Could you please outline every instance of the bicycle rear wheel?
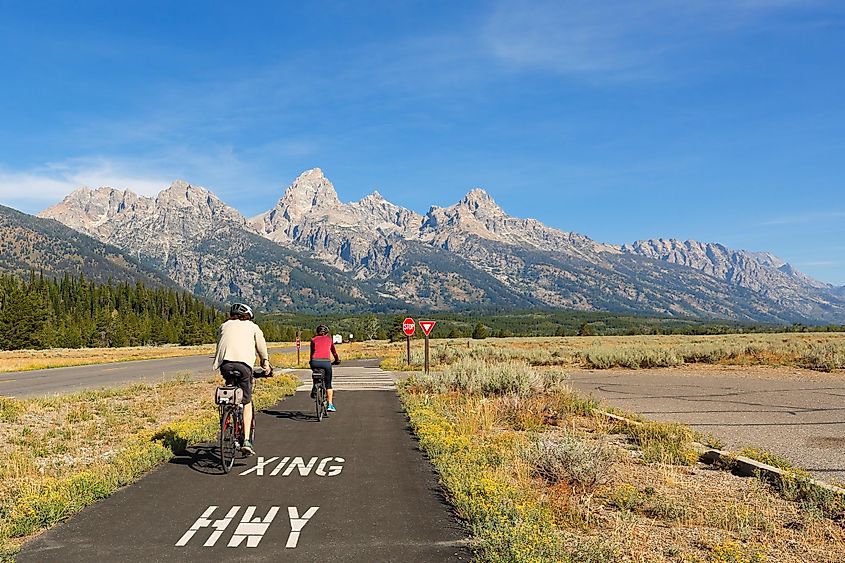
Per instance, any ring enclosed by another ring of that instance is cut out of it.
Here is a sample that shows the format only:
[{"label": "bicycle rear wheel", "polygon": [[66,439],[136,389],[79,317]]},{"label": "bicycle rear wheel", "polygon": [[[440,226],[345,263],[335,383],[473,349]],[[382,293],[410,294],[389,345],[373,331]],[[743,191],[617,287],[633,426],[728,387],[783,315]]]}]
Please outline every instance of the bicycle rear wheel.
[{"label": "bicycle rear wheel", "polygon": [[228,473],[233,465],[236,453],[236,413],[227,408],[222,411],[220,421],[219,444],[219,456],[222,469],[224,473]]},{"label": "bicycle rear wheel", "polygon": [[322,421],[322,420],[325,415],[325,388],[323,384],[318,384],[317,389],[315,401],[316,411],[318,422]]}]

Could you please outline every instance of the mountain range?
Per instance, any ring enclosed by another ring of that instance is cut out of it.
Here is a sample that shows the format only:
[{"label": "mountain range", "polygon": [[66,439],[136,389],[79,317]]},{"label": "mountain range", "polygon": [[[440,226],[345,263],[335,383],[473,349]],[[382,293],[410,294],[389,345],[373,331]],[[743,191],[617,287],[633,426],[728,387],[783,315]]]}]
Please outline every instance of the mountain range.
[{"label": "mountain range", "polygon": [[39,214],[122,250],[134,260],[199,295],[221,302],[240,298],[268,310],[343,311],[422,309],[435,310],[486,308],[559,308],[772,322],[845,322],[845,290],[812,279],[770,254],[728,249],[721,244],[659,239],[639,241],[621,246],[598,242],[580,234],[553,229],[535,220],[510,217],[484,190],[474,189],[452,207],[433,207],[423,215],[391,203],[376,192],[356,202],[343,203],[329,179],[316,167],[298,176],[269,211],[248,219],[206,189],[179,180],[153,198],[140,196],[129,190],[80,188]]}]

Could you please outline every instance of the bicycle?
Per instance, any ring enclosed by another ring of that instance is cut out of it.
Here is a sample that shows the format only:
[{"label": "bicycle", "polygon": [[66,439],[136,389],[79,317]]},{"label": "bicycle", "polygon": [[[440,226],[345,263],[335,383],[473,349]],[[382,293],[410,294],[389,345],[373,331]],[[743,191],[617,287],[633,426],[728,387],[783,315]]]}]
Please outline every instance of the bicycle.
[{"label": "bicycle", "polygon": [[[216,388],[215,401],[218,406],[219,418],[218,450],[220,463],[224,473],[228,473],[233,466],[236,454],[244,440],[243,399],[243,390],[235,386],[222,386]],[[263,377],[273,377],[272,368],[268,373],[261,368],[253,368],[253,386],[256,379]],[[254,443],[256,420],[255,412],[253,410],[253,419],[250,434],[250,441]]]},{"label": "bicycle", "polygon": [[328,416],[327,408],[328,404],[325,382],[325,370],[322,368],[312,368],[312,380],[314,387],[314,393],[316,413],[318,422],[321,422],[323,418]]}]

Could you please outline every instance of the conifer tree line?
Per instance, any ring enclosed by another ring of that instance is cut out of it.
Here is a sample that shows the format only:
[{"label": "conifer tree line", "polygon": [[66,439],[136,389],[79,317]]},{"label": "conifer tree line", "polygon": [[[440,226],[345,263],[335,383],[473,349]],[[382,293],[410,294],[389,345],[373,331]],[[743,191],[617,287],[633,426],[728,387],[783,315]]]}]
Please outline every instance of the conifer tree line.
[{"label": "conifer tree line", "polygon": [[187,292],[161,287],[148,287],[140,282],[95,284],[81,276],[75,277],[68,275],[55,280],[31,273],[28,280],[9,275],[0,275],[0,350],[27,349],[97,347],[113,347],[175,343],[186,345],[215,342],[217,327],[226,319],[221,312]]}]

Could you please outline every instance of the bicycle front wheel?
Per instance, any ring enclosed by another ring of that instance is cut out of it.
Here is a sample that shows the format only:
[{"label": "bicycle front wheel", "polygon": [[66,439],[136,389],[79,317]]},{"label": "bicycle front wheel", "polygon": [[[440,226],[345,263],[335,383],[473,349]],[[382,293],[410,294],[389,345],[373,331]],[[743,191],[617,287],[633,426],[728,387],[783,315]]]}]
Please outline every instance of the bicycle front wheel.
[{"label": "bicycle front wheel", "polygon": [[230,409],[226,409],[221,413],[219,439],[219,459],[224,473],[228,473],[233,465],[236,453],[236,414]]}]

